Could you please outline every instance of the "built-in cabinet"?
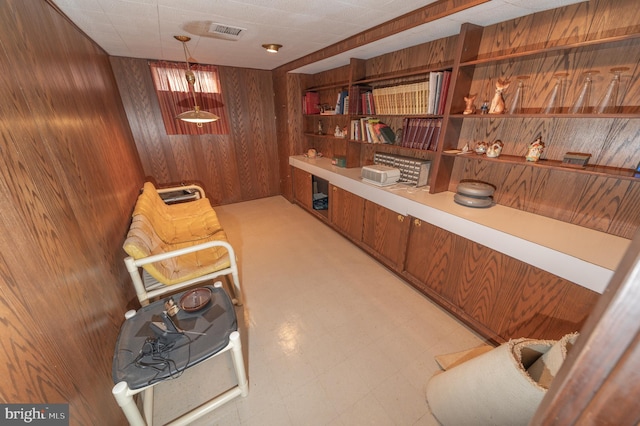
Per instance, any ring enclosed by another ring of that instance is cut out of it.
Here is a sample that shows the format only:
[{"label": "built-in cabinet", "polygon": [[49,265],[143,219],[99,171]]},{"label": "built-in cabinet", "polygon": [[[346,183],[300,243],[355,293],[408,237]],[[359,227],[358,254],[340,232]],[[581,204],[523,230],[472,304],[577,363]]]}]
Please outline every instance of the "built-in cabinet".
[{"label": "built-in cabinet", "polygon": [[[318,216],[310,205],[302,201],[309,198],[311,187],[305,192],[294,191],[300,198],[295,200],[299,205],[314,214],[404,279],[418,290],[445,308],[482,335],[495,342],[502,342],[512,338],[525,337],[553,339],[580,329],[600,295],[564,279],[414,217],[403,215],[336,186],[330,184],[329,219]],[[293,166],[293,174],[311,182],[313,175]]]},{"label": "built-in cabinet", "polygon": [[[330,183],[329,199],[330,213],[328,219],[317,214],[309,203],[303,201],[311,198],[312,190],[311,185],[299,185],[294,190],[298,204],[321,219],[401,277],[421,292],[445,308],[482,335],[495,342],[502,342],[512,338],[525,337],[554,339],[579,330],[599,298],[599,294],[521,261],[416,218],[400,214]],[[311,182],[314,175],[293,166],[293,175],[304,182]]]},{"label": "built-in cabinet", "polygon": [[598,298],[598,294],[520,261],[451,233],[426,222],[413,218],[411,224],[405,267],[402,273],[409,282],[458,316],[462,320],[486,336],[497,341],[502,341],[517,337],[532,336],[543,338],[554,338],[580,329]]},{"label": "built-in cabinet", "polygon": [[[432,195],[455,190],[459,182],[473,179],[495,185],[494,202],[501,205],[630,240],[640,225],[640,175],[636,170],[640,161],[640,11],[635,0],[591,0],[484,27],[466,23],[461,25],[459,34],[365,60],[353,58],[348,65],[312,75],[301,75],[296,86],[298,99],[310,90],[318,91],[321,103],[333,105],[339,92],[357,85],[392,86],[427,77],[431,71],[451,70],[451,79],[443,114],[434,116],[442,121],[437,148],[423,151],[390,144],[369,143],[333,136],[335,127],[344,128],[357,117],[349,114],[328,116],[299,114],[290,127],[304,150],[314,147],[328,157],[345,156],[348,168],[372,164],[376,151],[431,160],[429,190]],[[497,341],[518,337],[556,338],[580,328],[600,294],[509,255],[509,250],[500,252],[411,216],[405,216],[333,186],[330,192],[331,217],[326,222],[482,334]],[[505,104],[504,114],[482,114],[482,103],[491,104],[498,80],[510,82],[502,94]],[[498,140],[505,144],[499,157],[492,158],[472,152],[478,142],[494,143]],[[562,161],[568,151],[591,154],[586,167],[569,167]],[[545,146],[538,162],[525,159],[529,146],[539,137]],[[618,73],[619,78],[613,107],[599,109]],[[378,117],[397,130],[408,115],[391,115]],[[475,111],[465,115],[465,97],[475,96]],[[583,108],[574,108],[586,85],[589,98]],[[468,147],[472,153],[459,153]],[[521,100],[515,104],[516,92]]]},{"label": "built-in cabinet", "polygon": [[[451,70],[451,80],[443,114],[432,116],[442,120],[438,144],[434,150],[419,150],[388,144],[374,144],[333,136],[334,129],[348,127],[351,120],[361,117],[352,115],[303,115],[302,137],[306,147],[319,149],[327,157],[345,156],[349,168],[373,163],[373,153],[380,151],[431,160],[430,192],[455,191],[457,184],[465,180],[481,180],[496,186],[494,200],[500,204],[631,239],[640,224],[640,178],[636,170],[640,161],[640,87],[638,59],[640,54],[639,12],[635,1],[592,0],[485,27],[463,23],[459,34],[366,60],[352,59],[349,65],[303,77],[301,97],[308,91],[318,91],[321,104],[334,105],[339,92],[361,84],[376,87],[400,85],[428,77],[431,71]],[[502,94],[506,111],[502,114],[481,114],[481,104],[492,102],[498,80],[510,82]],[[478,142],[492,143],[500,140],[505,145],[498,158],[457,152],[467,147],[472,150]],[[592,154],[585,168],[566,167],[562,160],[568,151]],[[620,77],[613,107],[595,113],[607,93],[617,71]],[[538,162],[525,160],[529,147],[539,137],[546,146]],[[376,116],[396,130],[401,128],[406,115]],[[573,110],[588,77],[590,81],[585,108]],[[466,106],[464,98],[474,96],[475,113],[463,114]],[[517,91],[521,102],[513,109]],[[548,109],[553,97],[556,102]]]}]

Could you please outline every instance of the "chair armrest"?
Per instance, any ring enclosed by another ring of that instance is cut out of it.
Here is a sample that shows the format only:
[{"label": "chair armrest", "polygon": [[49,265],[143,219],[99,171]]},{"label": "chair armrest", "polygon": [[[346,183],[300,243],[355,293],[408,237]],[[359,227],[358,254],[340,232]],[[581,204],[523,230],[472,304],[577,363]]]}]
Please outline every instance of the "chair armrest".
[{"label": "chair armrest", "polygon": [[206,198],[204,190],[202,187],[194,184],[189,185],[185,185],[173,187],[160,188],[156,188],[157,194],[178,193],[183,193],[172,197],[164,199],[165,203],[169,204],[173,202],[196,199]]},{"label": "chair armrest", "polygon": [[234,259],[235,257],[234,251],[232,247],[228,242],[216,240],[194,245],[189,247],[178,249],[164,253],[153,255],[140,259],[134,260],[135,265],[138,267],[151,263],[157,262],[182,255],[207,249],[218,246],[224,247],[228,252],[230,259]]}]

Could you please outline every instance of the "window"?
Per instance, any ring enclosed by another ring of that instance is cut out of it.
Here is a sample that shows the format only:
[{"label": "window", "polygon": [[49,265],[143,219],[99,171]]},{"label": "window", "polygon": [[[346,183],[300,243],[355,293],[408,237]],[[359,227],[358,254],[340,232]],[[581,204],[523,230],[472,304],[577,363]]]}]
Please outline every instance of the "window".
[{"label": "window", "polygon": [[217,67],[210,65],[190,65],[196,77],[194,88],[196,101],[201,110],[208,111],[221,118],[213,123],[204,123],[200,128],[196,124],[184,122],[176,118],[177,114],[194,109],[194,95],[190,92],[188,83],[185,77],[186,63],[163,62],[151,62],[150,67],[167,135],[186,134],[228,134],[229,130],[221,90]]}]

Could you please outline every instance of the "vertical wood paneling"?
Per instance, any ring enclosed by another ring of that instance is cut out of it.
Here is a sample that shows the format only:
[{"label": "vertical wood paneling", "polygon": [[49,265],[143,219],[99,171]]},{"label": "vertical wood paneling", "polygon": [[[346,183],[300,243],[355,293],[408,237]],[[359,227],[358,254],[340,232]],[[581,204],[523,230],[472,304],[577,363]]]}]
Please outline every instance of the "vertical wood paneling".
[{"label": "vertical wood paneling", "polygon": [[499,204],[534,213],[630,239],[640,225],[640,216],[637,212],[640,189],[640,183],[635,181],[525,165],[498,163],[477,160],[472,156],[457,159],[454,167],[453,178],[449,189],[454,192],[458,183],[463,180],[478,180],[494,184],[497,188],[494,198]]},{"label": "vertical wood paneling", "polygon": [[[269,71],[244,69],[229,67],[219,67],[220,77],[225,105],[228,113],[230,133],[226,135],[166,135],[147,62],[141,59],[123,58],[111,58],[123,102],[134,136],[146,175],[160,185],[193,181],[201,183],[214,206],[280,194],[274,103],[272,75]],[[129,90],[135,85],[139,87],[135,90]]]},{"label": "vertical wood paneling", "polygon": [[143,178],[142,169],[121,103],[108,56],[44,1],[9,1],[0,9],[0,216],[0,315],[3,319],[0,329],[1,350],[0,375],[6,379],[0,390],[1,402],[69,403],[72,424],[122,423],[123,416],[115,401],[108,397],[111,386],[111,359],[116,337],[133,292],[125,277],[122,244],[130,219],[131,210]]}]

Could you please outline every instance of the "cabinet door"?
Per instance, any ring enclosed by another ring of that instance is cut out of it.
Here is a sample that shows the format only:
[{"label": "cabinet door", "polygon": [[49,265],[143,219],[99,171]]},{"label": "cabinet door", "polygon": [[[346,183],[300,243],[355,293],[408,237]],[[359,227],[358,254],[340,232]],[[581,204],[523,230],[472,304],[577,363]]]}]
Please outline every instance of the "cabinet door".
[{"label": "cabinet door", "polygon": [[303,170],[297,168],[293,168],[293,192],[294,200],[300,205],[309,210],[312,210],[312,178],[311,174]]},{"label": "cabinet door", "polygon": [[428,294],[435,294],[448,302],[452,300],[460,269],[457,265],[461,260],[456,258],[456,248],[460,246],[459,237],[451,233],[426,222],[413,218],[411,222],[410,232],[408,240],[405,264],[405,274],[409,275],[416,286],[423,290]]},{"label": "cabinet door", "polygon": [[362,239],[364,211],[364,206],[365,202],[363,198],[337,187],[331,185],[330,194],[330,220],[333,226],[349,238],[356,242],[360,242]]},{"label": "cabinet door", "polygon": [[407,216],[402,215],[378,205],[366,199],[363,229],[363,242],[367,246],[384,262],[398,271],[401,271],[404,261],[406,251],[408,234],[410,221]]}]

